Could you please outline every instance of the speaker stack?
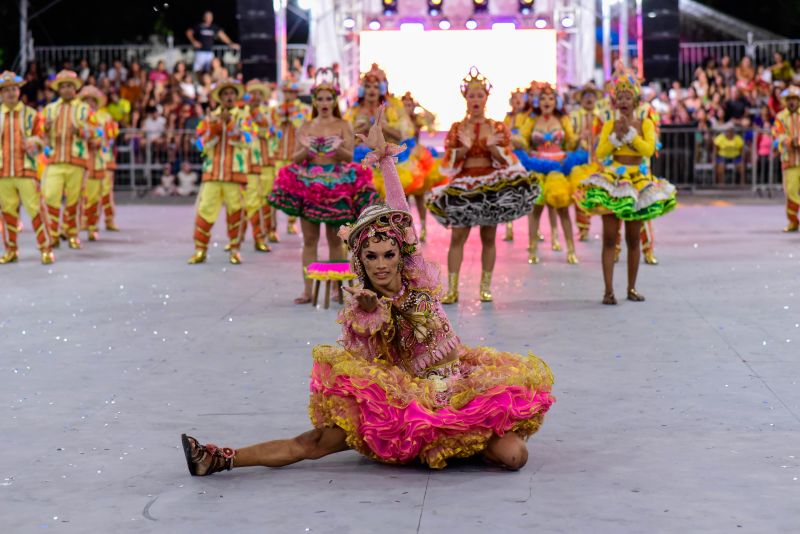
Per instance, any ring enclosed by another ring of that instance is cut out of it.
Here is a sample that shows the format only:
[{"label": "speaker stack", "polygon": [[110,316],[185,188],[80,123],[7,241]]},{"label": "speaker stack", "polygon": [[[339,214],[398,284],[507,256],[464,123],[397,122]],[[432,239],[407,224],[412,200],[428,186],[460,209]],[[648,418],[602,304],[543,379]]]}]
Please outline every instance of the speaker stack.
[{"label": "speaker stack", "polygon": [[644,76],[647,81],[666,81],[670,82],[679,78],[680,26],[680,19],[679,0],[642,0],[642,45]]},{"label": "speaker stack", "polygon": [[266,81],[277,81],[277,75],[275,21],[275,16],[273,0],[237,0],[237,16],[241,49],[241,59],[243,75],[245,80],[256,78]]}]

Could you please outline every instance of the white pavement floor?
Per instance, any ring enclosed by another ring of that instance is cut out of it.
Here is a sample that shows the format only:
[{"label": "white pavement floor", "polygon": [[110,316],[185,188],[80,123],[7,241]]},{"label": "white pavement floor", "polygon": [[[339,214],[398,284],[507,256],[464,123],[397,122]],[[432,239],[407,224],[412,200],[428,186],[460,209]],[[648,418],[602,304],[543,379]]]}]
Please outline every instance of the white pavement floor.
[{"label": "white pavement floor", "polygon": [[[226,263],[222,219],[214,229],[217,242],[206,265],[191,266],[192,206],[120,206],[118,220],[122,230],[76,251],[60,248],[55,266],[39,265],[29,224],[23,234],[20,263],[0,268],[0,526],[2,533],[59,532],[273,533],[692,532],[799,532],[800,506],[800,234],[782,235],[783,209],[778,203],[756,205],[690,202],[656,223],[658,266],[641,265],[639,288],[648,302],[601,306],[600,222],[596,219],[591,242],[579,244],[580,266],[570,266],[544,242],[541,266],[526,264],[527,228],[519,220],[513,245],[499,240],[493,304],[478,303],[479,236],[471,236],[462,277],[460,305],[447,309],[464,342],[520,352],[533,351],[552,365],[557,399],[541,431],[530,440],[530,463],[513,474],[467,461],[437,472],[416,466],[397,467],[375,464],[352,451],[280,469],[249,468],[198,479],[188,475],[179,441],[181,431],[218,444],[237,447],[308,430],[307,394],[311,346],[337,340],[336,311],[291,304],[300,289],[298,236],[286,236],[271,254],[255,254],[248,238],[241,267]],[[448,233],[433,222],[425,254],[441,262],[446,256]],[[624,298],[624,264],[619,264],[616,294]]]}]

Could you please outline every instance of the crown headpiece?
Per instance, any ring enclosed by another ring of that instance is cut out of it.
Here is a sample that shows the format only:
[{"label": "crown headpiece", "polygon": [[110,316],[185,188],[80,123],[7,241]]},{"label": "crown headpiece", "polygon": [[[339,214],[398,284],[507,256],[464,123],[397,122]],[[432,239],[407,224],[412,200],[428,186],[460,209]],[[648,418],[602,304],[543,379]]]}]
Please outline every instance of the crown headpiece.
[{"label": "crown headpiece", "polygon": [[617,61],[611,80],[611,95],[614,99],[621,92],[631,92],[635,98],[639,98],[641,91],[641,87],[637,76],[635,72],[624,65],[621,61]]},{"label": "crown headpiece", "polygon": [[314,79],[314,84],[311,89],[311,93],[315,98],[319,91],[325,90],[333,92],[334,96],[338,96],[340,93],[336,75],[332,68],[325,67],[327,68],[321,68],[316,71]]},{"label": "crown headpiece", "polygon": [[476,66],[472,66],[469,71],[467,76],[463,78],[461,85],[462,96],[466,96],[466,95],[470,87],[480,87],[484,89],[488,95],[491,92],[492,86],[486,77],[482,75]]}]

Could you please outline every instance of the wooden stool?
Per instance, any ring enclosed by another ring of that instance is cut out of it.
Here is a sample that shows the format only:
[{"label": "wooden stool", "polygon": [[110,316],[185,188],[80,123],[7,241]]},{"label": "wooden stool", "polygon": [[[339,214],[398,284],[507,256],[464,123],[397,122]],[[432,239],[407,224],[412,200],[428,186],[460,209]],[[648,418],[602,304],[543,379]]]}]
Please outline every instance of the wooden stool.
[{"label": "wooden stool", "polygon": [[[325,262],[316,262],[311,264],[306,267],[305,272],[306,277],[314,281],[313,288],[312,304],[315,308],[318,304],[320,287],[322,282],[325,281],[324,310],[330,307],[331,288],[333,282],[348,283],[352,288],[353,280],[358,276],[350,271],[350,265],[348,261],[335,260]],[[340,303],[343,302],[343,292],[340,285],[338,290]]]}]

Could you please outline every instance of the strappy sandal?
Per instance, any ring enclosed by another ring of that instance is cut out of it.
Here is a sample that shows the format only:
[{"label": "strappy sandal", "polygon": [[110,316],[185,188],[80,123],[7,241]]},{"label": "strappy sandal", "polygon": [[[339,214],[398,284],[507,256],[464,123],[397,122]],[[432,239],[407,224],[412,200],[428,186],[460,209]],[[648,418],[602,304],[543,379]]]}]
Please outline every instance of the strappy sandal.
[{"label": "strappy sandal", "polygon": [[627,300],[635,302],[641,302],[645,301],[645,297],[639,293],[637,292],[635,288],[632,288],[628,290],[627,295]]},{"label": "strappy sandal", "polygon": [[233,461],[236,451],[228,447],[222,448],[212,444],[200,445],[195,438],[182,434],[181,438],[189,472],[193,476],[207,476],[220,471],[233,469]]},{"label": "strappy sandal", "polygon": [[607,305],[617,305],[617,300],[614,295],[615,294],[605,294],[602,301],[602,304]]}]

